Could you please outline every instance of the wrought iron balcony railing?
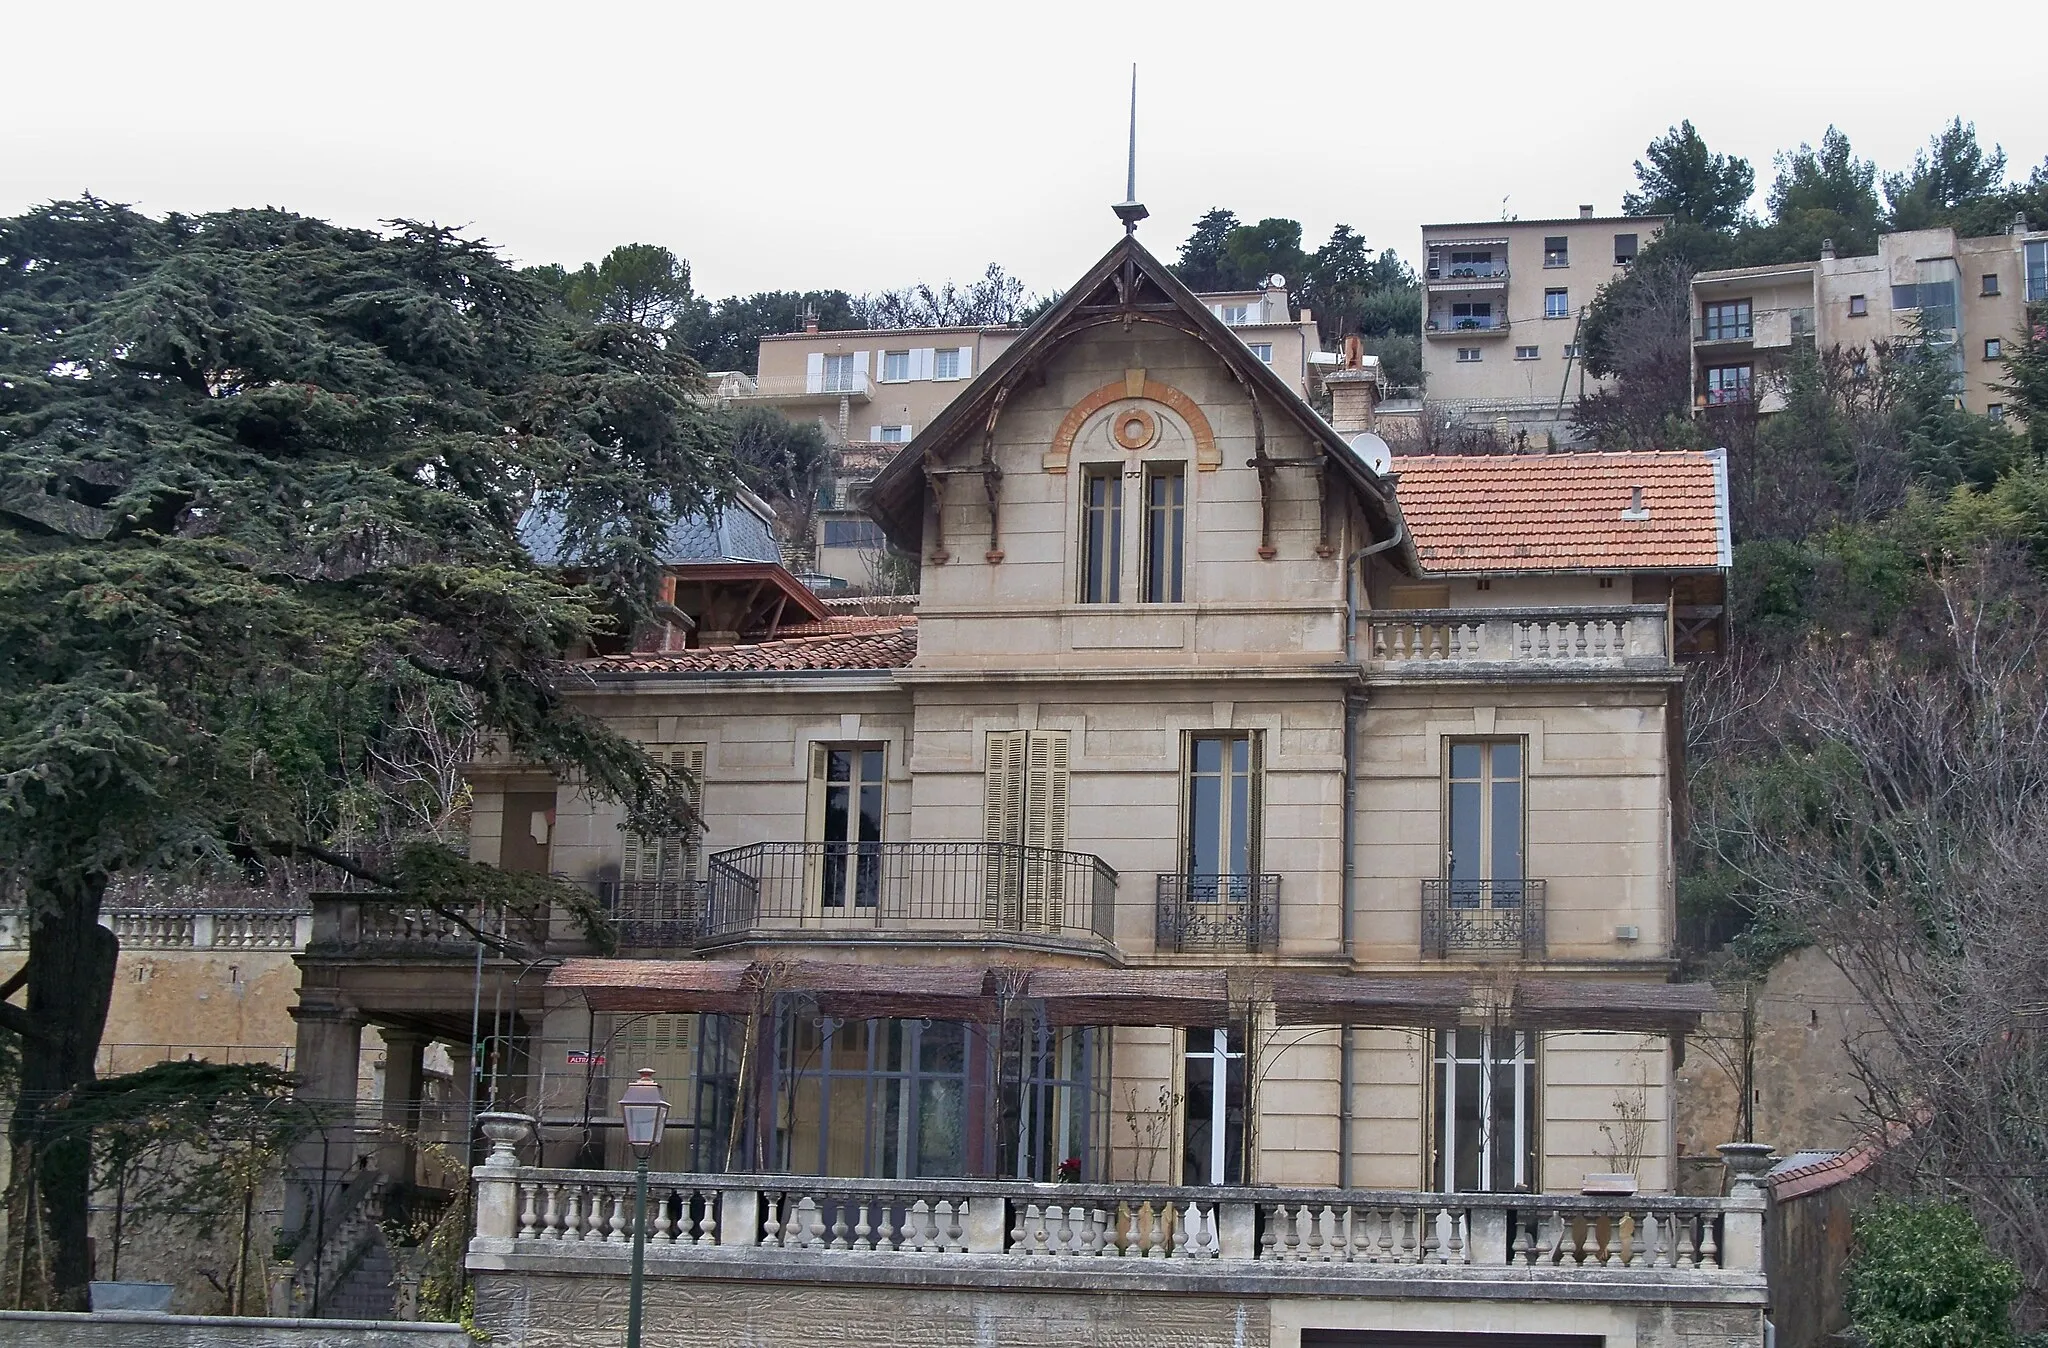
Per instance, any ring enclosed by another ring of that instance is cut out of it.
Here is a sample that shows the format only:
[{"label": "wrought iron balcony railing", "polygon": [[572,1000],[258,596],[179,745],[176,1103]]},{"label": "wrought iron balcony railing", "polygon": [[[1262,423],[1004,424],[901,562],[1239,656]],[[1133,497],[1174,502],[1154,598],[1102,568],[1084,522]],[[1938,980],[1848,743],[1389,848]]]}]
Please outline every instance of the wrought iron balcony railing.
[{"label": "wrought iron balcony railing", "polygon": [[700,938],[706,906],[707,882],[700,880],[675,880],[648,882],[599,881],[596,887],[602,908],[612,925],[620,947],[688,947]]},{"label": "wrought iron balcony railing", "polygon": [[714,942],[761,930],[788,929],[925,933],[998,932],[1112,939],[1117,872],[1091,854],[1002,843],[969,842],[768,842],[717,853],[711,858],[699,941]]},{"label": "wrought iron balcony railing", "polygon": [[1546,882],[1542,880],[1462,880],[1434,879],[1422,881],[1422,954],[1426,957],[1513,955],[1526,959],[1542,959],[1546,948],[1545,923]]},{"label": "wrought iron balcony railing", "polygon": [[1279,874],[1239,875],[1189,874],[1160,874],[1157,878],[1156,942],[1161,952],[1271,953],[1278,948]]}]

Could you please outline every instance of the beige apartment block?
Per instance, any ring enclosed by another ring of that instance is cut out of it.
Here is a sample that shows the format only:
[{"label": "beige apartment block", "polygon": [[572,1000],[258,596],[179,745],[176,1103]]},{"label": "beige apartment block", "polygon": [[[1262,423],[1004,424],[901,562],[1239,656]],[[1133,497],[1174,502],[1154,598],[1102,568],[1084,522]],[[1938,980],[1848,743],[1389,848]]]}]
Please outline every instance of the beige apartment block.
[{"label": "beige apartment block", "polygon": [[1433,431],[1490,430],[1504,441],[1522,435],[1545,443],[1569,444],[1574,434],[1568,420],[1574,401],[1600,384],[1585,373],[1579,350],[1580,320],[1599,289],[1622,272],[1667,223],[1669,217],[1599,216],[1583,205],[1577,217],[1543,220],[1508,220],[1423,226],[1425,311],[1423,353],[1425,414]]},{"label": "beige apartment block", "polygon": [[576,706],[692,776],[699,825],[664,837],[631,834],[617,803],[502,754],[472,765],[474,859],[583,885],[613,922],[618,948],[601,951],[564,917],[466,914],[502,941],[373,893],[318,896],[298,1015],[308,1089],[335,1089],[365,1026],[393,1025],[461,1045],[475,1005],[494,1007],[502,1058],[470,1252],[479,1324],[507,1345],[583,1339],[620,1296],[632,1160],[610,1118],[634,1069],[650,1068],[676,1111],[655,1163],[647,1261],[651,1334],[790,1344],[829,1322],[853,1342],[1089,1342],[1329,1345],[1422,1328],[1449,1348],[1515,1330],[1678,1348],[1734,1348],[1762,1337],[1761,1198],[1745,1180],[1727,1198],[1675,1194],[1675,1042],[1714,1006],[1710,989],[1674,983],[1673,839],[1685,657],[1709,650],[1729,550],[1723,473],[1709,454],[1370,461],[1234,328],[1127,236],[881,469],[861,499],[880,530],[922,564],[917,597],[796,626],[580,661],[563,687]]},{"label": "beige apartment block", "polygon": [[1838,258],[1829,248],[1814,262],[1702,272],[1694,280],[1693,401],[1696,411],[1742,405],[1767,414],[1783,407],[1783,390],[1772,376],[1796,342],[1809,342],[1868,360],[1881,344],[1913,341],[1925,332],[1950,346],[1960,405],[1973,412],[2003,419],[2007,396],[1997,388],[2007,377],[2001,356],[2026,332],[2028,306],[2048,299],[2048,230],[2031,229],[2022,217],[2005,234],[1961,239],[1951,228],[1884,234],[1874,255]]}]

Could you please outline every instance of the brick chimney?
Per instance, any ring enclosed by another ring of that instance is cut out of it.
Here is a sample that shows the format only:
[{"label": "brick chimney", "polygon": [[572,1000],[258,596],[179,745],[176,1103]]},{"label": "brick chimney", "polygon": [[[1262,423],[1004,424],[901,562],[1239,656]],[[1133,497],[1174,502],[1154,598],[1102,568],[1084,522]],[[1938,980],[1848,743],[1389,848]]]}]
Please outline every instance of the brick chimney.
[{"label": "brick chimney", "polygon": [[1594,217],[1595,207],[1591,204],[1580,204],[1579,209],[1581,219],[1590,219]]},{"label": "brick chimney", "polygon": [[1378,357],[1364,354],[1360,337],[1352,335],[1344,339],[1343,365],[1323,375],[1323,382],[1332,398],[1331,424],[1340,434],[1348,437],[1374,428],[1377,404],[1384,389]]}]

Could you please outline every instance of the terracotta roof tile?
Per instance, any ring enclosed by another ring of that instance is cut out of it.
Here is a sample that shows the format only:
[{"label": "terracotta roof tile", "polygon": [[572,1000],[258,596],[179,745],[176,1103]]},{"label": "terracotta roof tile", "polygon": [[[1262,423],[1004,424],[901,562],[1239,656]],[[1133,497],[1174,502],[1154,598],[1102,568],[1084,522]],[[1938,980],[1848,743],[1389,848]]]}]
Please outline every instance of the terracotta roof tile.
[{"label": "terracotta roof tile", "polygon": [[[1725,567],[1726,528],[1715,459],[1701,452],[1666,451],[1622,453],[1560,453],[1537,455],[1403,456],[1393,460],[1397,496],[1426,572],[1621,569],[1713,569]],[[1647,518],[1625,519],[1636,487],[1642,488]]]},{"label": "terracotta roof tile", "polygon": [[723,647],[708,647],[669,653],[640,653],[599,658],[581,663],[578,669],[597,674],[641,673],[652,674],[726,673],[891,669],[906,666],[917,651],[916,618],[903,615],[836,616],[825,621],[784,627],[774,640]]}]

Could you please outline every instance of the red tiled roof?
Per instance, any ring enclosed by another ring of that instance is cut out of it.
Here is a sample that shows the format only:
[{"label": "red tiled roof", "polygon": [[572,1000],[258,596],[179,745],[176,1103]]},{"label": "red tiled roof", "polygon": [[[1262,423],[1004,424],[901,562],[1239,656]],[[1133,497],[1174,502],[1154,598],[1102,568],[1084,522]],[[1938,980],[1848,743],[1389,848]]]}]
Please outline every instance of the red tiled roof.
[{"label": "red tiled roof", "polygon": [[707,647],[669,653],[642,653],[605,657],[584,662],[577,668],[592,673],[635,673],[662,674],[856,670],[901,668],[909,663],[917,649],[916,618],[903,615],[841,616],[783,628],[774,640],[723,647]]},{"label": "red tiled roof", "polygon": [[[1715,459],[1702,452],[1667,451],[1619,453],[1586,452],[1533,455],[1405,456],[1393,459],[1397,497],[1426,572],[1654,569],[1705,570],[1725,567],[1726,528]],[[1636,487],[1642,488],[1647,519],[1624,519]]]}]

